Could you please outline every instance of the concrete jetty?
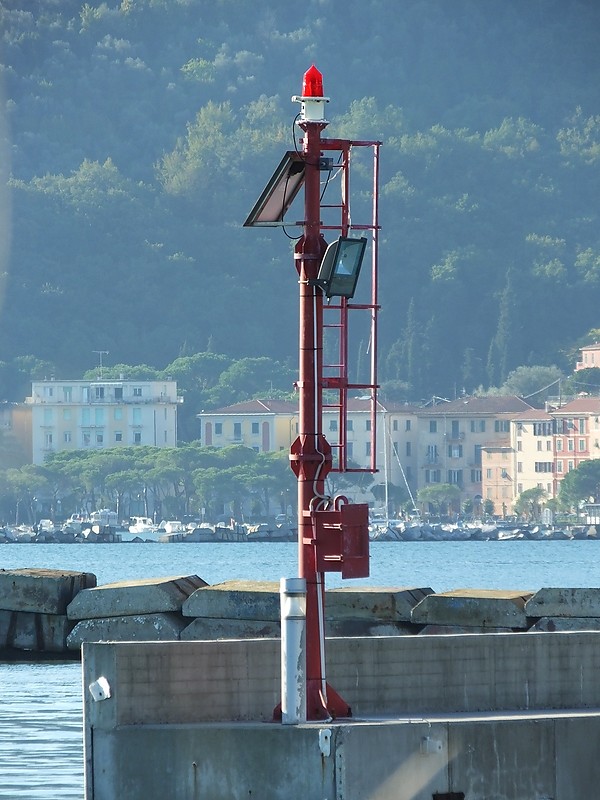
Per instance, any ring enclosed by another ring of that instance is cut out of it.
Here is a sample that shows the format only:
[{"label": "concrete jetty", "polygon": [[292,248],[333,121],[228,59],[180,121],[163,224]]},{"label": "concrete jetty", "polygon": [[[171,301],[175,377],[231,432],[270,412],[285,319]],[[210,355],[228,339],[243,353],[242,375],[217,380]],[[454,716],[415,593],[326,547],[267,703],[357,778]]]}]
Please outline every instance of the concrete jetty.
[{"label": "concrete jetty", "polygon": [[[87,643],[83,648],[84,708],[86,800],[112,800],[126,792],[130,800],[152,797],[283,800],[300,797],[310,800],[443,800],[493,798],[500,800],[578,800],[595,796],[600,770],[595,752],[600,730],[600,633],[502,634],[333,638],[327,640],[327,680],[352,706],[352,718],[291,725],[271,723],[273,709],[280,698],[280,645],[277,639],[146,643]],[[108,693],[95,691],[100,679]]]}]

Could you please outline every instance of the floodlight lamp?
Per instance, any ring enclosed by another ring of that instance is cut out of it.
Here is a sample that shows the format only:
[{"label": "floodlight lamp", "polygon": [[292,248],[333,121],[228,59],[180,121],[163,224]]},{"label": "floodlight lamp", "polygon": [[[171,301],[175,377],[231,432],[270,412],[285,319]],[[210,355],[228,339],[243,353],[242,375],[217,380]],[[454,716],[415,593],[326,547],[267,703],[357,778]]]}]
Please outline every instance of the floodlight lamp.
[{"label": "floodlight lamp", "polygon": [[321,287],[328,298],[335,296],[350,298],[354,295],[367,243],[366,237],[357,238],[339,237],[338,240],[328,246],[321,263],[316,283]]}]

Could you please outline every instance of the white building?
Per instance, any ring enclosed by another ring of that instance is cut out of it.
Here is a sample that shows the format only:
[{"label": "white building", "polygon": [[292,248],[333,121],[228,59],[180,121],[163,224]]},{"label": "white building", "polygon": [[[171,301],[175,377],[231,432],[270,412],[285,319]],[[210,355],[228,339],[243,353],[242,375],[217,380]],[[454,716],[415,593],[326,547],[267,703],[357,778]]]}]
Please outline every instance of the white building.
[{"label": "white building", "polygon": [[177,396],[177,381],[109,380],[96,379],[91,381],[81,380],[64,381],[60,380],[36,381],[32,383],[32,395],[24,401],[31,407],[32,458],[34,464],[41,464],[48,453],[67,450],[112,448],[122,446],[145,445],[159,447],[175,447],[177,443],[177,405],[183,400]]}]

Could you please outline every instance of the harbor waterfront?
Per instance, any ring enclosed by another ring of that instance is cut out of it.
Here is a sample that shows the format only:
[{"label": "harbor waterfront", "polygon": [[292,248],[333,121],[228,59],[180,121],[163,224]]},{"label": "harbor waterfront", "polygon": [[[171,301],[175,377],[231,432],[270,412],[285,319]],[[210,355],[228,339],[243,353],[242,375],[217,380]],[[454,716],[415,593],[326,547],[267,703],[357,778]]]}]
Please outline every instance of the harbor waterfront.
[{"label": "harbor waterfront", "polygon": [[[81,671],[78,662],[21,663],[0,663],[0,799],[54,800],[58,797],[83,798],[81,706]],[[600,566],[594,541],[515,542],[462,542],[374,543],[371,549],[371,574],[369,578],[342,582],[338,574],[327,576],[327,586],[431,586],[437,593],[463,587],[534,591],[543,587],[600,587]],[[42,568],[94,572],[100,584],[122,580],[173,575],[195,574],[211,584],[242,577],[251,580],[273,580],[297,574],[297,549],[295,543],[269,543],[229,544],[174,544],[167,548],[156,544],[105,544],[93,546],[49,544],[24,544],[0,548],[0,567],[5,569]]]}]

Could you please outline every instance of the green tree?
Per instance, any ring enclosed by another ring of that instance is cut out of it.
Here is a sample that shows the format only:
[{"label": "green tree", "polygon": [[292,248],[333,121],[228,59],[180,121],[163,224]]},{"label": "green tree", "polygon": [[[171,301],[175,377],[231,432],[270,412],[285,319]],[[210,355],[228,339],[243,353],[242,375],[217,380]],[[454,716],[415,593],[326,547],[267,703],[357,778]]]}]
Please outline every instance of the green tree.
[{"label": "green tree", "polygon": [[566,510],[574,510],[578,508],[580,503],[589,501],[593,497],[595,502],[600,502],[600,459],[594,459],[583,462],[575,469],[569,471],[560,482],[559,495],[558,499],[561,507]]},{"label": "green tree", "polygon": [[543,504],[547,497],[545,490],[538,487],[533,487],[522,492],[517,498],[514,505],[515,513],[519,516],[523,516],[529,519],[537,521],[540,519]]},{"label": "green tree", "polygon": [[460,488],[452,484],[431,484],[419,490],[417,499],[424,511],[428,511],[436,515],[450,515],[457,512],[459,508],[460,494]]}]

